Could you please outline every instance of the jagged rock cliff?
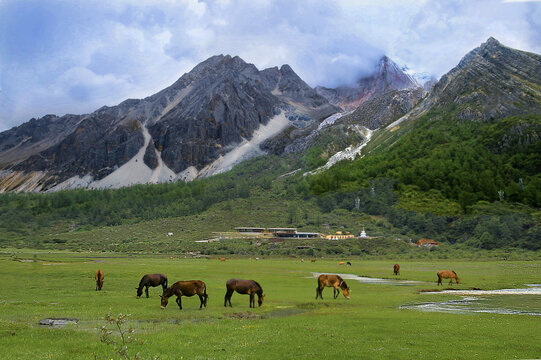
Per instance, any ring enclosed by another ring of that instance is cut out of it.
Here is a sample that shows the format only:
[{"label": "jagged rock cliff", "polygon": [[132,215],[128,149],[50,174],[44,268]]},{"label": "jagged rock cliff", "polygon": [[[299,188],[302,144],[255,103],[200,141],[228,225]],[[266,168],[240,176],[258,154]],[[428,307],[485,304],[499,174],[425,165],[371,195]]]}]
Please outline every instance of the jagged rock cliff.
[{"label": "jagged rock cliff", "polygon": [[485,43],[468,53],[455,68],[443,76],[435,86],[424,103],[424,107],[443,108],[452,105],[457,112],[458,117],[470,120],[493,121],[508,116],[541,111],[541,55],[530,53],[506,47],[493,38],[489,38]]}]

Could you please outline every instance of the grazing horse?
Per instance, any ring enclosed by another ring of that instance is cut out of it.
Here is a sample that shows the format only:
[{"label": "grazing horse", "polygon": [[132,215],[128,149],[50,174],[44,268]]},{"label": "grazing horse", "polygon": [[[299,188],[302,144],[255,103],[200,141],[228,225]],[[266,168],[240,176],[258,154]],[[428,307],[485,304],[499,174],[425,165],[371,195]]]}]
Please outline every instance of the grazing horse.
[{"label": "grazing horse", "polygon": [[346,264],[347,266],[351,266],[352,265],[351,262],[347,261]]},{"label": "grazing horse", "polygon": [[442,285],[442,278],[450,278],[449,285],[452,285],[452,282],[454,278],[456,282],[456,284],[460,284],[460,280],[457,275],[455,271],[450,271],[446,270],[448,271],[441,271],[437,272],[438,280],[438,285]]},{"label": "grazing horse", "polygon": [[197,294],[200,299],[200,310],[204,305],[206,308],[208,295],[206,293],[206,285],[203,281],[197,280],[192,280],[188,281],[179,281],[175,283],[170,287],[165,290],[161,296],[161,309],[165,309],[168,303],[168,298],[174,295],[178,296],[177,297],[176,301],[180,309],[182,308],[181,296],[185,296],[189,297],[193,296]]},{"label": "grazing horse", "polygon": [[399,275],[400,267],[400,265],[399,264],[395,264],[393,267],[394,273],[394,275]]},{"label": "grazing horse", "polygon": [[143,286],[145,289],[146,297],[149,298],[148,288],[157,286],[162,285],[163,291],[167,290],[167,276],[163,274],[146,274],[141,279],[138,287],[136,288],[137,292],[137,298],[139,299],[141,297],[143,290]]},{"label": "grazing horse", "polygon": [[344,297],[348,300],[350,299],[349,288],[343,279],[337,275],[333,275],[323,274],[318,277],[317,281],[316,296],[316,300],[319,296],[323,300],[322,293],[324,287],[334,287],[334,299],[336,299],[340,292],[340,288],[342,289]]},{"label": "grazing horse", "polygon": [[259,307],[262,305],[264,299],[263,290],[259,283],[253,280],[230,279],[226,283],[227,292],[226,293],[224,303],[225,307],[229,301],[229,306],[232,307],[231,302],[231,298],[234,291],[240,294],[249,294],[250,298],[250,307],[255,309],[255,302],[254,295],[257,294]]},{"label": "grazing horse", "polygon": [[220,257],[219,260],[223,262],[227,260],[228,259],[224,257]]},{"label": "grazing horse", "polygon": [[338,265],[341,266],[341,265],[345,265],[345,262],[338,262]]},{"label": "grazing horse", "polygon": [[311,259],[311,262],[316,262],[316,259]]},{"label": "grazing horse", "polygon": [[100,269],[101,270],[96,271],[95,275],[96,285],[96,291],[101,290],[103,286],[104,278],[104,272]]}]

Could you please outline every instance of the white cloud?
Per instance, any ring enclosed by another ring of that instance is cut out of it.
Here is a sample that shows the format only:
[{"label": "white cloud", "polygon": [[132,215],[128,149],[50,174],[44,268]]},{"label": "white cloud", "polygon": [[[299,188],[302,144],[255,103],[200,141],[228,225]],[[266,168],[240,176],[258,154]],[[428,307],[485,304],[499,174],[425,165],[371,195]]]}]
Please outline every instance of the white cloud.
[{"label": "white cloud", "polygon": [[415,70],[441,75],[455,65],[465,53],[492,36],[509,46],[541,53],[541,4],[532,2],[510,3],[494,0],[468,1],[420,0],[416,1],[344,0],[333,1],[317,0],[294,1],[286,0],[230,0],[208,1],[186,0],[124,0],[89,2],[85,1],[61,2],[54,0],[2,0],[0,4],[0,98],[0,131],[34,117],[50,113],[83,113],[92,111],[104,105],[113,105],[127,98],[148,96],[171,84],[181,75],[206,58],[219,53],[237,55],[261,68],[289,64],[308,84],[332,86],[352,81],[372,68],[374,62],[384,53]]}]

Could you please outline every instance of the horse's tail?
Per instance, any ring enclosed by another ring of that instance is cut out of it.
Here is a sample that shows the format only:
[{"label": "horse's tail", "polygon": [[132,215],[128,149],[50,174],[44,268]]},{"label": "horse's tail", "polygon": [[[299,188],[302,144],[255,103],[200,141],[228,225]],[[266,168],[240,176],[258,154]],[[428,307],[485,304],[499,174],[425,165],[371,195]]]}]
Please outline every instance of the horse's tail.
[{"label": "horse's tail", "polygon": [[100,282],[101,278],[101,271],[98,271],[97,274],[97,281]]},{"label": "horse's tail", "polygon": [[163,276],[165,277],[165,288],[169,287],[168,286],[168,280],[167,276]]}]

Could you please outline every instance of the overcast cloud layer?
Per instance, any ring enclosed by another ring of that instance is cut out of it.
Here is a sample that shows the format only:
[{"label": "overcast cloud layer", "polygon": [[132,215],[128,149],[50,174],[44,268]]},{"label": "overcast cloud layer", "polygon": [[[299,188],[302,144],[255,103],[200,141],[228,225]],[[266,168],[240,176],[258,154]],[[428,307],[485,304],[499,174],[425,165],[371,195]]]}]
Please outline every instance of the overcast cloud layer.
[{"label": "overcast cloud layer", "polygon": [[215,54],[237,55],[261,69],[288,63],[311,86],[322,85],[331,87],[351,82],[371,69],[379,57],[384,54],[418,72],[428,72],[439,77],[457,64],[461,57],[491,36],[508,46],[541,54],[541,1],[454,1],[442,0],[432,1],[276,0],[227,0],[207,1],[185,0],[118,0],[110,1],[0,0],[0,131],[45,114],[88,113],[104,105],[115,105],[125,99],[146,97],[168,86],[198,63]]}]

